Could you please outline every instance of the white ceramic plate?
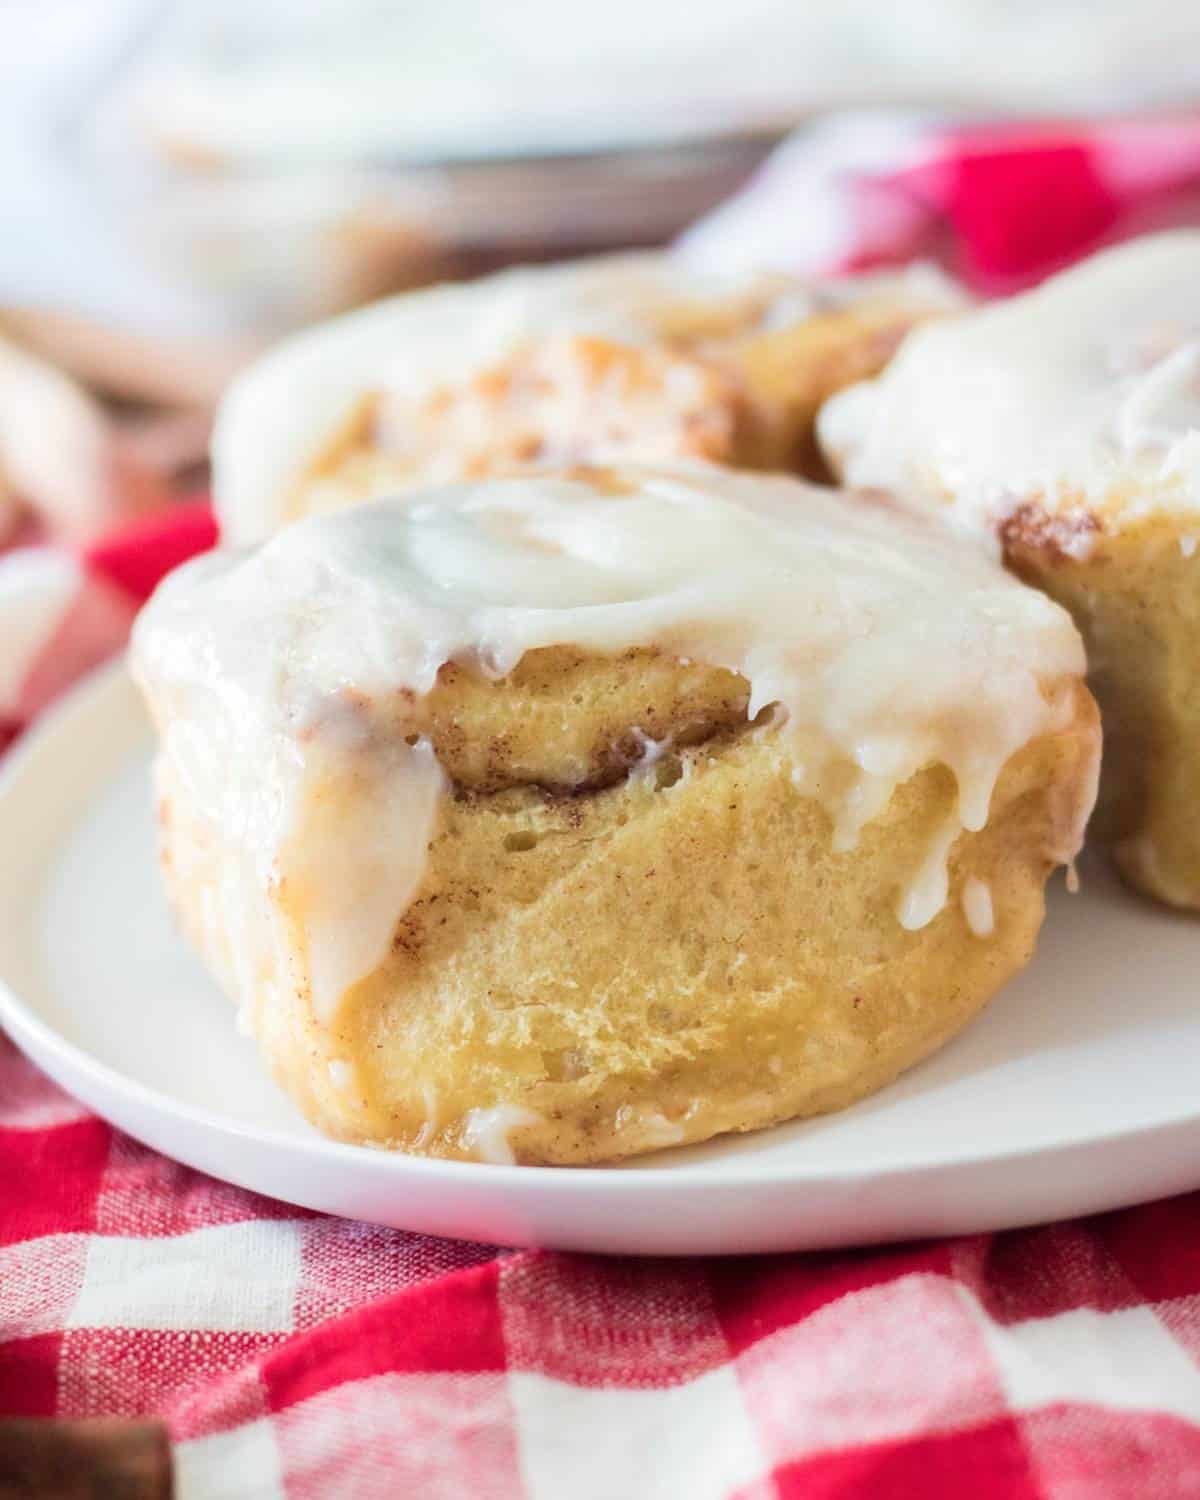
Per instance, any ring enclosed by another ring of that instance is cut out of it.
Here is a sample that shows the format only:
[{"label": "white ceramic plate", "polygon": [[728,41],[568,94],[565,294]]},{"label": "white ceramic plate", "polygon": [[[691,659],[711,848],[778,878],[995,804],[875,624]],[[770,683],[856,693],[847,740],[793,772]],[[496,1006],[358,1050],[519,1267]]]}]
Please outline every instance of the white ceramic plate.
[{"label": "white ceramic plate", "polygon": [[602,1169],[517,1168],[430,1161],[332,1143],[318,1136],[270,1081],[249,1041],[235,1033],[232,1008],[172,930],[155,873],[147,772],[150,736],[135,691],[119,666],[80,687],[8,761],[0,778],[0,1023],[61,1084],[117,1125],[160,1150],[208,1173],[293,1203],[418,1231],[509,1243],[640,1253],[738,1252],[813,1247],[1004,1227],[1115,1206],[1200,1185],[1200,1008],[1195,1001],[1200,925],[1135,900],[1096,865],[1084,869],[1084,895],[1069,898],[1057,883],[1037,960],[967,1033],[897,1084],[840,1115]]}]

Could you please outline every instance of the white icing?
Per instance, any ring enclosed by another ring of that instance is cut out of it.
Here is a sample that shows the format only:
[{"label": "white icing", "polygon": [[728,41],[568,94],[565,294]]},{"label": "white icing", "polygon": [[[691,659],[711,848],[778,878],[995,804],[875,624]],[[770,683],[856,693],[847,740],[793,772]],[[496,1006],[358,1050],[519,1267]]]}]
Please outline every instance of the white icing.
[{"label": "white icing", "polygon": [[516,1159],[509,1138],[510,1132],[517,1127],[543,1123],[543,1117],[535,1111],[521,1105],[502,1104],[487,1108],[475,1108],[467,1112],[462,1133],[463,1147],[484,1162],[501,1165],[515,1165]]},{"label": "white icing", "polygon": [[628,768],[627,774],[632,778],[653,779],[656,774],[656,769],[664,757],[672,750],[673,738],[669,735],[660,740],[653,739],[640,728],[635,726],[631,732],[634,740],[640,747],[640,755]]},{"label": "white icing", "polygon": [[[931,840],[926,857],[902,894],[897,913],[901,925],[908,930],[918,930],[928,924],[942,909],[946,903],[949,882],[948,861],[952,845],[964,826],[961,810],[958,815],[947,819]],[[973,826],[983,826],[980,821]]]},{"label": "white icing", "polygon": [[440,1123],[441,1109],[436,1088],[428,1079],[420,1085],[424,1110],[424,1120],[413,1142],[414,1148],[418,1150],[426,1149],[436,1136]]},{"label": "white icing", "polygon": [[650,1149],[659,1149],[679,1144],[685,1138],[686,1130],[683,1123],[671,1119],[659,1111],[624,1104],[617,1110],[614,1121],[615,1129],[621,1133],[636,1133],[642,1143]]},{"label": "white icing", "polygon": [[683,1125],[656,1111],[644,1111],[637,1115],[630,1124],[635,1125],[645,1143],[651,1143],[659,1147],[666,1147],[678,1144],[684,1139],[686,1133]]},{"label": "white icing", "polygon": [[287,340],[234,381],[220,409],[213,439],[213,490],[225,540],[240,545],[264,539],[279,527],[290,488],[314,464],[369,394],[382,393],[409,402],[447,383],[493,366],[533,338],[594,334],[633,347],[654,341],[654,318],[675,304],[708,301],[760,292],[767,297],[763,326],[775,329],[803,320],[824,307],[844,306],[858,298],[896,296],[913,307],[950,308],[961,298],[945,279],[909,272],[808,280],[743,273],[731,276],[690,269],[668,255],[646,253],[603,257],[558,266],[509,270],[469,284],[441,286],[392,298]]},{"label": "white icing", "polygon": [[1195,554],[1197,545],[1197,538],[1195,534],[1187,533],[1180,536],[1178,542],[1180,551],[1183,557],[1190,558]]},{"label": "white icing", "polygon": [[882,376],[834,397],[821,412],[818,429],[823,445],[849,484],[890,487],[931,502],[951,500],[955,521],[984,532],[1025,500],[1034,498],[1051,513],[1111,505],[1118,521],[1142,515],[1152,504],[1191,513],[1200,507],[1200,233],[1181,230],[1142,239],[1098,255],[1030,292],[912,332]]},{"label": "white icing", "polygon": [[995,926],[994,910],[991,890],[989,884],[972,874],[965,879],[961,895],[962,910],[969,929],[974,936],[981,939],[989,937],[993,934]]},{"label": "white icing", "polygon": [[316,1014],[329,1019],[345,992],[383,959],[399,916],[419,886],[444,778],[427,743],[407,744],[401,694],[426,695],[446,661],[463,662],[502,678],[532,649],[564,643],[607,654],[646,644],[741,673],[751,684],[748,718],[777,703],[774,730],[796,786],[828,809],[838,849],[849,849],[902,783],[927,764],[946,764],[957,778],[958,804],[898,901],[905,926],[927,923],[946,901],[946,854],[959,831],[983,827],[996,778],[1009,757],[1036,736],[1062,727],[1065,702],[1047,689],[1084,672],[1083,648],[1068,615],[1048,599],[1016,583],[975,546],[897,505],[772,478],[699,466],[624,472],[629,491],[615,494],[581,479],[532,477],[461,486],[310,519],[285,530],[256,552],[210,554],[171,574],[137,623],[132,661],[163,733],[162,760],[235,851],[236,904],[284,889],[300,919]]}]

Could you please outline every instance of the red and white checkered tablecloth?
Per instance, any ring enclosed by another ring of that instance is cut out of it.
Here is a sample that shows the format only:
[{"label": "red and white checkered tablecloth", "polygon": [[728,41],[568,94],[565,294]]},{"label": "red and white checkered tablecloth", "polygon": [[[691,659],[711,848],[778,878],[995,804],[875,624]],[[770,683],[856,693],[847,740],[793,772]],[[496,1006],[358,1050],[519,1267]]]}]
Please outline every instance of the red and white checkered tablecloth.
[{"label": "red and white checkered tablecloth", "polygon": [[[609,1260],[454,1243],[313,1215],[210,1180],[134,1143],[61,1093],[0,1037],[0,1416],[162,1416],[170,1428],[180,1500],[393,1500],[487,1500],[846,1500],[945,1496],[1013,1500],[1168,1500],[1200,1494],[1200,1195],[1038,1229],[897,1248],[720,1261]],[[825,260],[879,261],[889,223],[897,253],[935,247],[980,285],[1016,284],[1098,242],[1185,207],[1200,182],[1200,121],[1146,126],[1139,137],[1045,129],[1009,138],[910,127],[890,133],[899,161],[860,135],[850,170],[819,136],[793,146],[724,216],[697,230],[688,253],[736,259],[739,233],[784,262],[812,263],[815,251],[777,241],[817,190],[821,150],[828,212],[846,243],[825,245]],[[13,730],[81,663],[109,648],[160,572],[213,538],[204,508],[187,506],[84,553],[42,556],[43,639],[27,630],[0,669]],[[990,200],[1010,213],[1003,230],[985,212]]]},{"label": "red and white checkered tablecloth", "polygon": [[979,1500],[1153,1500],[1200,1495],[1200,1195],[1048,1228],[870,1251],[706,1261],[640,1261],[496,1250],[315,1216],[212,1181],[129,1140],[66,1097],[0,1040],[0,1413],[70,1417],[159,1414],[170,1424],[180,1500],[393,1500],[514,1500],[831,1500],[969,1496]]}]

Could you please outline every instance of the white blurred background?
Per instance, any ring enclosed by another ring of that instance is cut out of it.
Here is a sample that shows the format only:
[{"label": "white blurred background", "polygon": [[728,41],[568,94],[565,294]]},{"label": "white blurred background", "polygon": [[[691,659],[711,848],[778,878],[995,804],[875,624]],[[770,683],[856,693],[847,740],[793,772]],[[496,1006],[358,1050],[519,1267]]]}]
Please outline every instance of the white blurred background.
[{"label": "white blurred background", "polygon": [[390,290],[515,260],[667,239],[740,183],[777,139],[834,109],[911,107],[944,113],[1113,111],[1187,105],[1200,98],[1200,6],[1178,0],[617,0],[587,6],[548,0],[46,0],[0,0],[0,319],[99,386],[130,397],[205,401],[248,350],[286,328]]},{"label": "white blurred background", "polygon": [[[212,410],[233,371],[286,330],[393,291],[512,263],[674,241],[680,257],[711,268],[847,269],[931,257],[983,295],[1006,291],[1112,238],[1200,215],[1200,4],[1193,0],[515,0],[0,0],[0,746],[64,681],[120,643],[133,606],[125,584],[167,545],[175,559],[212,539],[202,497]],[[109,561],[96,577],[78,549],[95,546]]]}]

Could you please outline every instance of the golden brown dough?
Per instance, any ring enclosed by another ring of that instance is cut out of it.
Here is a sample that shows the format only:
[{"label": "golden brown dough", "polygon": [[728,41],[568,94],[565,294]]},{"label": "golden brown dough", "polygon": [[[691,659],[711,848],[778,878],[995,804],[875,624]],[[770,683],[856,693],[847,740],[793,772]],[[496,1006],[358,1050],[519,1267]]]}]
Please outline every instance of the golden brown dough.
[{"label": "golden brown dough", "polygon": [[[1092,826],[1097,838],[1110,845],[1119,870],[1132,885],[1171,905],[1200,908],[1200,699],[1196,675],[1200,654],[1200,595],[1196,535],[1182,518],[1165,513],[1110,532],[1102,515],[1081,512],[1066,522],[1044,516],[1028,505],[1000,528],[1007,559],[1023,579],[1041,588],[1071,611],[1088,646],[1090,684],[1102,711],[1105,739],[1101,792]],[[1089,539],[1086,554],[1078,557],[1063,549],[1081,527]]]},{"label": "golden brown dough", "polygon": [[403,409],[394,401],[383,416],[379,396],[368,396],[329,449],[290,491],[289,519],[439,480],[504,474],[528,467],[584,467],[621,460],[700,459],[748,469],[787,470],[817,478],[826,475],[812,432],[820,403],[844,386],[879,372],[909,329],[926,313],[883,297],[850,307],[822,312],[778,333],[733,323],[721,308],[693,309],[688,323],[662,335],[661,346],[644,350],[584,335],[530,344],[510,359],[455,385],[445,385]]},{"label": "golden brown dough", "polygon": [[828,477],[813,436],[816,411],[835,390],[879,372],[912,326],[962,308],[963,294],[930,270],[811,280],[771,273],[699,278],[665,256],[640,254],[507,272],[472,283],[413,293],[315,329],[269,355],[234,384],[220,415],[214,447],[216,496],[225,535],[235,542],[262,540],[288,520],[420,486],[524,471],[694,460]]},{"label": "golden brown dough", "polygon": [[[1043,915],[1045,881],[1086,809],[1097,739],[1096,709],[1081,685],[1067,727],[1018,753],[999,779],[986,829],[961,835],[952,851],[949,901],[930,925],[911,933],[896,923],[895,897],[954,801],[953,777],[931,766],[902,787],[853,852],[833,853],[828,815],[796,790],[771,726],[732,728],[746,685],[644,653],[613,662],[548,651],[520,672],[511,697],[526,701],[532,685],[572,726],[537,766],[509,764],[494,777],[485,758],[460,762],[468,778],[443,805],[419,898],[399,919],[390,959],[354,991],[331,1030],[321,1026],[285,971],[262,977],[286,1003],[268,1012],[262,1044],[281,1082],[319,1128],[342,1138],[442,1156],[505,1155],[525,1163],[588,1164],[839,1108],[879,1088],[955,1034],[1030,957]],[[162,787],[163,851],[173,902],[188,931],[220,973],[234,964],[201,908],[207,863],[226,856],[176,786]],[[659,729],[691,735],[706,718],[714,734],[597,790],[555,791],[556,780],[628,755],[629,718],[609,705],[635,703],[639,726],[654,703]],[[452,672],[437,688],[440,744],[492,745],[511,688]],[[977,937],[963,912],[963,887],[970,878],[986,885],[994,910],[994,934]],[[305,914],[280,895],[298,944]]]}]

